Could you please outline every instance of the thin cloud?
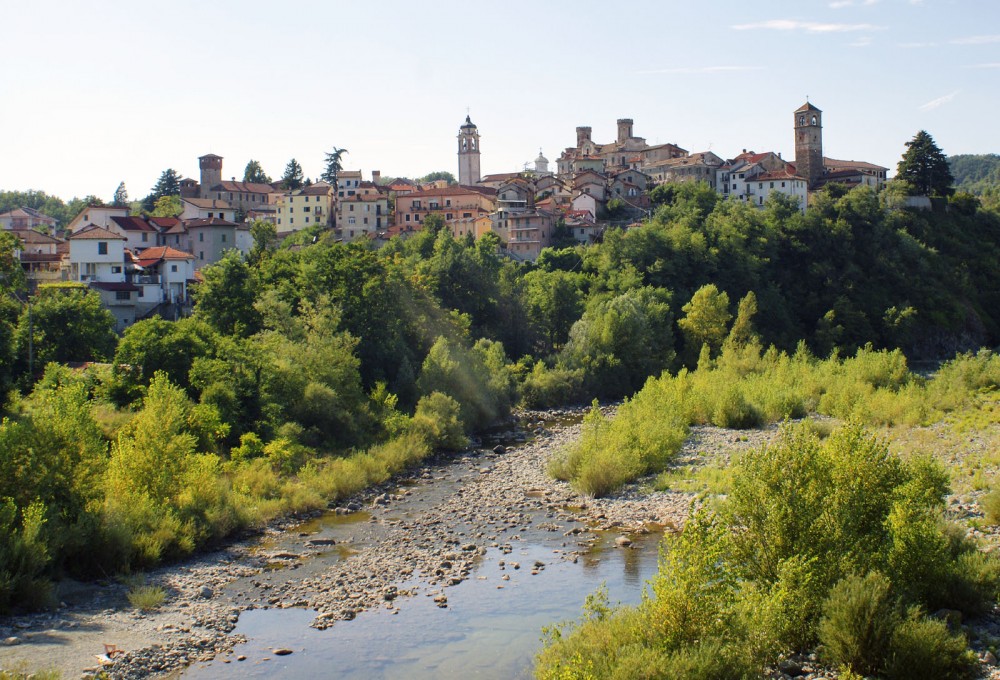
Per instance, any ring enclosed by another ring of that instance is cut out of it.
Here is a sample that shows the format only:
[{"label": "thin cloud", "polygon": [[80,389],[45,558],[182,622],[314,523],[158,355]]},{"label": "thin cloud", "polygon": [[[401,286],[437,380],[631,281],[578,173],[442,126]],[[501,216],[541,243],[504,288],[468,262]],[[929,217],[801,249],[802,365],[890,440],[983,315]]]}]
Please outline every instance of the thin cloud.
[{"label": "thin cloud", "polygon": [[960,90],[956,90],[956,91],[932,100],[918,107],[919,110],[923,111],[927,111],[935,109],[945,104],[950,102],[959,94]]},{"label": "thin cloud", "polygon": [[857,48],[870,46],[872,43],[871,37],[865,36],[858,39],[848,44],[849,47],[853,47]]},{"label": "thin cloud", "polygon": [[936,47],[938,43],[932,42],[911,42],[909,43],[898,43],[897,46],[901,48],[908,49],[922,49]]},{"label": "thin cloud", "polygon": [[961,38],[953,39],[949,41],[950,44],[959,45],[975,45],[990,44],[1000,42],[1000,35],[981,35],[979,36],[972,36]]},{"label": "thin cloud", "polygon": [[834,10],[841,9],[857,5],[866,6],[873,6],[880,0],[862,0],[858,2],[855,0],[834,0],[829,3],[829,7]]},{"label": "thin cloud", "polygon": [[765,21],[746,24],[733,25],[731,28],[742,31],[747,30],[803,31],[809,33],[825,33],[870,31],[881,30],[881,27],[865,23],[860,24],[828,23],[782,19],[774,19]]},{"label": "thin cloud", "polygon": [[657,74],[700,74],[753,71],[762,70],[763,67],[757,66],[735,65],[724,65],[722,66],[690,67],[681,67],[638,71],[635,73],[644,75]]},{"label": "thin cloud", "polygon": [[978,69],[993,69],[1000,68],[1000,62],[992,62],[988,63],[985,63],[966,65],[965,68]]}]

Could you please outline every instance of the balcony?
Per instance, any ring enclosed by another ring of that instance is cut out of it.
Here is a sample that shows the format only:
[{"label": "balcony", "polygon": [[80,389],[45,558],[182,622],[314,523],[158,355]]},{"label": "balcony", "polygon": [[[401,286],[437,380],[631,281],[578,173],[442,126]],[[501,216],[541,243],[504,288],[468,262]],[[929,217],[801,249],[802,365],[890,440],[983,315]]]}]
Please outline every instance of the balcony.
[{"label": "balcony", "polygon": [[161,275],[134,275],[130,278],[130,282],[137,285],[161,285]]}]

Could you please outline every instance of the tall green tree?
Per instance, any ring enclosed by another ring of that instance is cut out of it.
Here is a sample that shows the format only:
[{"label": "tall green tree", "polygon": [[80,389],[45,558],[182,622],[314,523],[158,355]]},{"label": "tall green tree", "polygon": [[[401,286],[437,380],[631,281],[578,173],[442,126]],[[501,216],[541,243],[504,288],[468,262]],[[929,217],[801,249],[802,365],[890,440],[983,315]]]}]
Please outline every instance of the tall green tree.
[{"label": "tall green tree", "polygon": [[728,324],[731,317],[729,310],[729,296],[724,292],[720,292],[714,284],[707,284],[697,290],[690,301],[681,308],[686,315],[677,322],[685,338],[685,345],[688,363],[697,358],[703,345],[707,345],[712,352],[717,352],[726,337]]},{"label": "tall green tree", "polygon": [[237,250],[229,250],[219,261],[208,267],[202,269],[203,280],[194,291],[196,303],[196,315],[204,320],[220,333],[227,335],[248,336],[260,330],[261,316],[254,306],[258,288],[254,274]]},{"label": "tall green tree", "polygon": [[127,207],[130,203],[124,180],[118,186],[114,194],[112,205],[116,207]]},{"label": "tall green tree", "polygon": [[918,195],[947,197],[954,193],[954,179],[946,156],[936,144],[930,134],[921,129],[906,145],[907,149],[897,167],[896,179],[905,181],[913,186]]},{"label": "tall green tree", "polygon": [[445,171],[435,171],[417,179],[417,183],[427,183],[441,180],[445,180],[450,185],[454,185],[458,183],[455,177],[451,172]]},{"label": "tall green tree", "polygon": [[303,180],[304,178],[302,166],[293,157],[286,166],[281,181],[289,190],[294,190],[303,186]]},{"label": "tall green tree", "polygon": [[152,211],[150,214],[154,217],[178,217],[183,211],[183,207],[179,196],[171,195],[160,197],[155,203]]},{"label": "tall green tree", "polygon": [[165,196],[180,196],[180,176],[175,170],[168,168],[162,172],[156,184],[152,189],[150,194],[143,200],[143,208],[147,211],[151,212],[154,208],[157,200]]},{"label": "tall green tree", "polygon": [[327,153],[325,160],[326,167],[320,178],[335,187],[336,187],[339,172],[343,169],[342,164],[342,155],[349,153],[347,149],[344,149],[334,146],[331,152]]},{"label": "tall green tree", "polygon": [[243,181],[250,183],[255,183],[270,184],[272,181],[270,177],[264,172],[261,165],[258,161],[251,159],[248,163],[245,169]]},{"label": "tall green tree", "polygon": [[112,357],[116,341],[114,316],[102,306],[99,295],[95,292],[82,288],[43,287],[34,298],[30,310],[26,306],[22,313],[15,331],[15,343],[23,367],[27,371],[29,346],[34,355],[34,369],[38,371],[50,362],[62,363],[92,361],[106,361]]}]

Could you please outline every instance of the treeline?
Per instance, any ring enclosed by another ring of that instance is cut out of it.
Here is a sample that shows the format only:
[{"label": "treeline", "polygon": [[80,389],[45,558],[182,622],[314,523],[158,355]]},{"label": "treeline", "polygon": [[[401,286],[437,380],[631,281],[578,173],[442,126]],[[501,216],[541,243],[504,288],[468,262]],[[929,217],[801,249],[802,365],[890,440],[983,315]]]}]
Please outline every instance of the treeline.
[{"label": "treeline", "polygon": [[67,202],[58,197],[48,195],[43,191],[30,190],[26,191],[0,191],[0,213],[5,213],[18,208],[26,207],[34,209],[57,220],[59,226],[65,226],[88,205],[103,205],[104,203],[101,199],[95,196],[89,196],[82,198],[74,198]]},{"label": "treeline", "polygon": [[[640,229],[607,232],[601,245],[545,251],[534,266],[502,258],[495,235],[454,240],[438,220],[428,219],[424,231],[375,251],[360,243],[334,243],[326,232],[306,230],[279,247],[271,226],[255,224],[256,246],[246,259],[233,252],[203,272],[193,317],[175,323],[156,319],[137,322],[118,340],[94,293],[72,286],[44,288],[27,307],[8,297],[0,311],[0,375],[15,391],[6,403],[8,417],[0,426],[0,498],[9,498],[0,516],[0,607],[29,603],[49,577],[67,573],[88,576],[148,565],[181,555],[284,512],[318,507],[379,480],[437,447],[460,448],[466,435],[503,417],[518,401],[535,406],[632,395],[650,377],[717,360],[728,338],[791,353],[801,344],[814,355],[853,354],[859,346],[899,347],[916,356],[939,356],[997,340],[1000,303],[1000,219],[966,200],[941,213],[887,210],[872,190],[825,191],[805,215],[777,196],[763,210],[721,199],[706,185],[658,187],[656,214]],[[94,361],[108,364],[70,372],[63,364]]]},{"label": "treeline", "polygon": [[1000,206],[1000,155],[994,154],[966,154],[952,156],[948,158],[950,168],[955,181],[955,185],[958,190],[967,192],[980,197],[984,204],[995,209]]}]

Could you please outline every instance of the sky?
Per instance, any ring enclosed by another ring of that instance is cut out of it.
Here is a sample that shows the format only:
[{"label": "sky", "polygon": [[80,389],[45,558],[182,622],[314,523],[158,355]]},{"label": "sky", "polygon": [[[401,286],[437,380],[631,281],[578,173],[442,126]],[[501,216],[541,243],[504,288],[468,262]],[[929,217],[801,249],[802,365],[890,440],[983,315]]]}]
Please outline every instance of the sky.
[{"label": "sky", "polygon": [[165,168],[198,180],[198,157],[211,152],[224,157],[223,178],[241,177],[248,160],[255,159],[276,180],[293,157],[313,179],[323,172],[325,152],[345,147],[344,168],[413,178],[442,169],[457,175],[457,133],[467,114],[480,130],[483,174],[518,171],[542,150],[553,166],[563,148],[574,145],[576,126],[591,126],[597,144],[615,140],[617,118],[633,118],[635,134],[651,144],[672,142],[693,153],[708,150],[729,159],[745,149],[794,155],[792,112],[808,99],[823,111],[824,156],[869,161],[894,170],[910,138],[925,128],[946,154],[1000,153],[1000,3],[995,0],[682,0],[644,1],[539,0],[402,2],[175,0],[171,2],[6,0],[0,8],[3,54],[0,58],[0,190],[41,190],[64,199],[92,194],[109,201],[122,180],[133,200],[147,195]]}]

